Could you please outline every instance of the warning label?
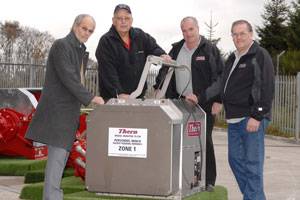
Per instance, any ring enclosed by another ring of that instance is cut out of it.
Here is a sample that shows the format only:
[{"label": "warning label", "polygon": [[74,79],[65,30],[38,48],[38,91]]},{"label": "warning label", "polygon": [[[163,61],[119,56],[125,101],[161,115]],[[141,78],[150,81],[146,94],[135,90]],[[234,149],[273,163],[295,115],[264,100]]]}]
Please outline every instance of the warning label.
[{"label": "warning label", "polygon": [[128,157],[145,158],[147,157],[147,134],[148,130],[147,129],[135,128],[120,128],[110,127],[109,130],[108,135],[109,133],[108,142],[108,156]]}]

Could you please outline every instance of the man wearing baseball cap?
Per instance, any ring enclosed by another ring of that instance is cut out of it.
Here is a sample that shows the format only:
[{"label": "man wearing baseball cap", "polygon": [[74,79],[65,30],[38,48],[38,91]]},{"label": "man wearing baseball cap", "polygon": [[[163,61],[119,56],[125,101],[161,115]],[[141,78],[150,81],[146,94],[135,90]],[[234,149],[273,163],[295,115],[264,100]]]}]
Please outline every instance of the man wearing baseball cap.
[{"label": "man wearing baseball cap", "polygon": [[115,7],[114,12],[115,15],[119,10],[124,9],[125,10],[130,14],[131,14],[131,10],[129,6],[125,4],[119,4]]},{"label": "man wearing baseball cap", "polygon": [[[115,7],[112,20],[112,25],[109,31],[101,37],[96,52],[96,56],[99,68],[99,90],[101,95],[105,100],[109,100],[111,98],[122,98],[126,99],[137,87],[148,55],[153,55],[160,56],[166,60],[172,60],[159,45],[158,45],[153,37],[139,28],[132,27],[133,20],[131,10],[129,6],[125,4],[120,4]],[[139,98],[144,96],[146,89],[146,83],[142,94]]]}]

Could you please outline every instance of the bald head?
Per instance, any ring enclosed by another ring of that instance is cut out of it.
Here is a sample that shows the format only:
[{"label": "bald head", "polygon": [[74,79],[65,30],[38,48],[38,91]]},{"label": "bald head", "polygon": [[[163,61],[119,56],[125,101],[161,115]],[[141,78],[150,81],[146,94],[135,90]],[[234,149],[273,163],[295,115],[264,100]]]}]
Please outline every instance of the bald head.
[{"label": "bald head", "polygon": [[189,49],[191,49],[195,48],[198,44],[200,40],[199,28],[197,19],[194,17],[189,16],[184,18],[183,18],[181,22],[181,30],[186,44]]},{"label": "bald head", "polygon": [[184,17],[181,21],[180,26],[182,27],[183,24],[187,22],[189,22],[193,23],[193,25],[199,29],[198,22],[196,18],[191,16],[186,16],[188,17]]},{"label": "bald head", "polygon": [[86,18],[90,18],[88,19],[91,20],[94,24],[95,27],[96,23],[94,19],[91,15],[85,14],[81,14],[77,16],[74,21],[71,29],[74,30],[75,27],[80,25],[82,21]]}]

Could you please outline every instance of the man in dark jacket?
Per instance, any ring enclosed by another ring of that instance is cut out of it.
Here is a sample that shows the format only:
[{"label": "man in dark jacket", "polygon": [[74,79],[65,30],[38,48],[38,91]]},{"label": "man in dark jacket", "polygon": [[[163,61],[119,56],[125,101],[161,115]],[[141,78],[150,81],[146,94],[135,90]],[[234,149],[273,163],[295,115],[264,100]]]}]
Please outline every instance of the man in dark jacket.
[{"label": "man in dark jacket", "polygon": [[93,96],[81,83],[80,71],[83,63],[87,63],[83,60],[86,48],[84,44],[93,32],[95,28],[95,21],[90,15],[83,14],[76,17],[70,33],[64,38],[55,41],[50,50],[47,64],[45,82],[43,88],[42,94],[35,113],[28,130],[26,134],[26,138],[42,143],[47,144],[48,148],[48,157],[45,176],[45,181],[43,195],[43,200],[63,200],[63,193],[60,188],[62,174],[72,146],[75,139],[75,135],[79,122],[80,110],[81,104],[86,105],[92,103],[103,104],[104,102],[102,98],[98,96]]},{"label": "man in dark jacket", "polygon": [[251,24],[245,20],[238,20],[233,23],[231,30],[233,41],[237,50],[230,55],[226,63],[222,81],[221,94],[226,114],[226,118],[228,123],[228,153],[229,163],[237,181],[244,200],[265,200],[266,198],[264,193],[263,184],[264,144],[264,133],[270,118],[272,102],[274,94],[274,69],[271,58],[267,51],[256,43],[253,39],[253,32]]},{"label": "man in dark jacket", "polygon": [[[206,100],[211,98],[210,95],[215,90],[219,91],[214,84],[221,75],[224,65],[221,57],[219,51],[216,46],[199,34],[199,26],[196,18],[192,17],[184,17],[181,22],[181,28],[184,39],[174,44],[169,54],[171,58],[177,61],[177,64],[187,66],[189,70],[176,69],[166,93],[166,98],[185,98],[185,99],[201,106],[205,111],[207,115],[206,132],[206,184],[207,190],[212,191],[216,180],[216,166],[214,150],[212,138],[212,131],[214,123],[214,113],[212,113],[212,109],[213,105],[220,105],[218,104],[214,104],[214,99]],[[162,67],[158,76],[155,87],[156,89],[159,87],[160,83],[167,71],[167,68]]]},{"label": "man in dark jacket", "polygon": [[[137,87],[148,55],[153,55],[160,56],[166,59],[170,59],[168,55],[166,55],[163,49],[156,43],[155,39],[141,29],[132,27],[133,20],[129,6],[124,4],[118,4],[115,8],[112,20],[113,24],[108,32],[101,37],[96,52],[96,56],[99,68],[99,87],[100,95],[106,100],[115,97],[124,98],[128,98],[129,96]],[[145,85],[142,95],[139,97],[143,97],[146,87]]]}]

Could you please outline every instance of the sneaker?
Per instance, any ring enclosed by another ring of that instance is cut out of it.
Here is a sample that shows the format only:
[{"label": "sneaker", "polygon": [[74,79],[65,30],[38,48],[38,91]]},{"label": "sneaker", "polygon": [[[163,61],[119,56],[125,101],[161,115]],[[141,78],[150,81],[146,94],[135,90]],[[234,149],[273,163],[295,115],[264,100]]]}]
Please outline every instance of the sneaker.
[{"label": "sneaker", "polygon": [[210,184],[209,184],[207,185],[206,186],[206,191],[209,192],[214,192],[214,186]]}]

